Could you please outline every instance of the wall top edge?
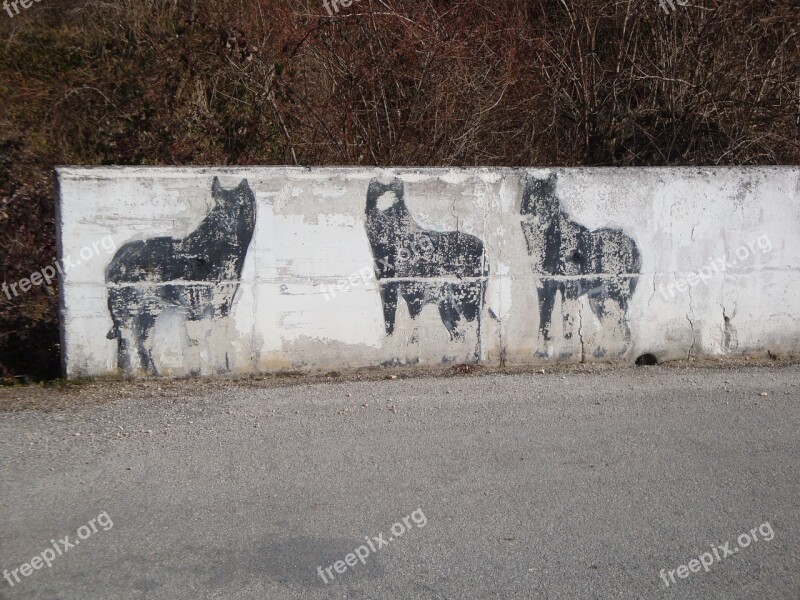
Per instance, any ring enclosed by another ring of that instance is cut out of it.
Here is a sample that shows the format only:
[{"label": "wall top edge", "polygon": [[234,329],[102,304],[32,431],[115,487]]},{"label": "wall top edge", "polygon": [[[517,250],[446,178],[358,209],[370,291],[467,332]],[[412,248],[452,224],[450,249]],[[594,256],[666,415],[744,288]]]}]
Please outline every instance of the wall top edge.
[{"label": "wall top edge", "polygon": [[800,165],[738,166],[699,166],[615,167],[550,167],[546,166],[526,167],[493,167],[489,166],[471,167],[408,167],[404,166],[390,167],[362,166],[312,166],[314,167],[268,165],[264,166],[146,166],[64,166],[54,167],[59,179],[89,178],[110,176],[121,177],[134,177],[142,175],[175,175],[194,176],[206,174],[235,174],[245,172],[263,172],[268,175],[283,172],[294,175],[306,173],[324,174],[387,173],[431,173],[468,172],[521,173],[531,171],[550,171],[562,173],[628,173],[658,172],[691,173],[728,173],[740,171],[744,173],[767,172],[800,173]]}]

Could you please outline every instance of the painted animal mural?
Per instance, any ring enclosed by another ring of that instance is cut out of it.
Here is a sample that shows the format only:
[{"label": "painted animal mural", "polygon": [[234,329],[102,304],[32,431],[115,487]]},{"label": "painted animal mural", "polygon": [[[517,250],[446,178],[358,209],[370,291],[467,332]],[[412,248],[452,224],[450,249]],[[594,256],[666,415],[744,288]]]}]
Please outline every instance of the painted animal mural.
[{"label": "painted animal mural", "polygon": [[376,179],[371,181],[368,188],[366,208],[366,229],[374,260],[375,275],[379,283],[385,323],[386,335],[394,333],[398,301],[401,297],[407,305],[411,319],[416,318],[427,304],[437,305],[442,322],[452,339],[464,339],[463,323],[478,321],[478,337],[480,333],[481,310],[484,300],[488,271],[483,242],[475,236],[457,231],[442,232],[421,228],[410,213],[405,203],[403,182],[396,177],[390,184],[382,184]]},{"label": "painted animal mural", "polygon": [[158,369],[152,358],[149,343],[157,318],[166,310],[178,311],[187,322],[219,319],[228,315],[238,286],[246,254],[254,232],[256,209],[255,197],[246,179],[234,189],[222,189],[218,178],[214,178],[211,193],[215,205],[196,229],[183,238],[161,237],[130,242],[121,247],[106,268],[107,299],[113,325],[107,337],[118,341],[118,364],[123,371],[130,371],[136,367],[131,345],[136,347],[138,366],[152,374],[158,374]]},{"label": "painted animal mural", "polygon": [[[627,316],[630,300],[635,291],[641,267],[640,253],[634,240],[619,230],[607,228],[592,230],[571,220],[562,207],[556,192],[558,175],[552,174],[546,179],[531,177],[526,179],[521,207],[522,227],[534,273],[541,278],[537,287],[540,317],[539,328],[544,341],[551,341],[552,314],[559,293],[563,300],[575,300],[585,295],[593,312],[603,324],[613,317],[626,339],[630,338]],[[564,321],[570,316],[564,313]]]}]

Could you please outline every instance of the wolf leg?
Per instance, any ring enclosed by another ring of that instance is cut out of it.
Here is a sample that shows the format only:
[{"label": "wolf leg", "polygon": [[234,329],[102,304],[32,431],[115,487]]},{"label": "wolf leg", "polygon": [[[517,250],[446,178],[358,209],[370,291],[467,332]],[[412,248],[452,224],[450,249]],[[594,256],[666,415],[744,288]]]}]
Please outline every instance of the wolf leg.
[{"label": "wolf leg", "polygon": [[438,306],[441,320],[448,331],[451,341],[463,339],[464,333],[459,325],[462,317],[462,313],[459,304],[458,300],[454,295],[450,286],[446,285],[446,291],[444,290],[443,297],[439,302]]},{"label": "wolf leg", "polygon": [[[615,328],[615,334],[621,338],[621,343],[619,355],[623,355],[628,350],[631,333],[628,321],[628,282],[623,282],[621,286],[618,281],[608,282],[605,294],[588,295],[590,308],[600,321],[604,334],[608,324],[612,323]],[[615,313],[612,320],[611,312]]]},{"label": "wolf leg", "polygon": [[129,308],[135,301],[135,296],[129,288],[109,288],[108,293],[107,305],[113,324],[106,337],[110,340],[117,339],[117,360],[118,368],[124,373],[130,373],[132,366],[130,344],[125,335],[125,330],[130,331],[133,318]]},{"label": "wolf leg", "polygon": [[154,375],[158,375],[158,371],[153,361],[148,345],[150,338],[156,319],[153,315],[148,312],[142,312],[133,320],[133,330],[136,340],[140,363],[140,367],[150,374]]},{"label": "wolf leg", "polygon": [[117,353],[118,359],[118,368],[124,373],[130,373],[132,369],[132,365],[130,344],[129,340],[120,333],[118,340],[118,349]]},{"label": "wolf leg", "polygon": [[539,329],[545,341],[551,341],[550,328],[552,320],[552,315],[555,304],[557,294],[561,288],[560,282],[550,279],[545,279],[539,289],[539,306],[540,318]]},{"label": "wolf leg", "polygon": [[392,335],[394,331],[396,314],[398,299],[398,289],[399,285],[396,281],[389,283],[380,283],[380,292],[384,316],[385,330],[387,335]]}]

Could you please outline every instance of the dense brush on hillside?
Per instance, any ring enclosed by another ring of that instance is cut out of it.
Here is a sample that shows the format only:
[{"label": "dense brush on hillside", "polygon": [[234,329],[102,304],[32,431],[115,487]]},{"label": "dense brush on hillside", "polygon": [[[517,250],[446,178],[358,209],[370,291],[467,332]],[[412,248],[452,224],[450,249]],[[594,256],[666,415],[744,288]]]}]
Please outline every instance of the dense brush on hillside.
[{"label": "dense brush on hillside", "polygon": [[[13,283],[50,263],[55,255],[54,165],[275,164],[326,165],[712,165],[797,164],[800,160],[800,17],[795,0],[693,0],[686,6],[653,0],[356,0],[350,6],[328,11],[320,0],[43,0],[13,16],[0,12],[0,280]],[[59,374],[57,296],[55,288],[38,287],[15,299],[0,294],[0,377],[48,378]]]}]

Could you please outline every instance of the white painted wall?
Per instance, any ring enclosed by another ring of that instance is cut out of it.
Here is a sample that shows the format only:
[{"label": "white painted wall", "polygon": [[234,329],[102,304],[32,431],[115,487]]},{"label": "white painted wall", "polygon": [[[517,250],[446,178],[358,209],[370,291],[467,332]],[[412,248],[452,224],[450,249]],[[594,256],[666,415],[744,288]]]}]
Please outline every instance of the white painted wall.
[{"label": "white painted wall", "polygon": [[[471,361],[480,337],[478,355],[484,364],[531,364],[558,361],[629,360],[649,351],[663,360],[729,354],[800,354],[800,169],[795,167],[734,168],[516,169],[204,168],[60,168],[60,257],[73,259],[62,281],[62,320],[65,367],[69,378],[117,373],[117,341],[106,336],[112,326],[104,271],[116,249],[129,242],[163,236],[181,238],[197,228],[211,208],[211,184],[216,175],[224,188],[234,188],[245,178],[257,199],[256,224],[230,318],[185,324],[179,310],[163,312],[148,343],[160,375],[336,370],[396,363],[428,365]],[[386,183],[396,176],[404,181],[406,206],[421,228],[444,232],[457,230],[479,237],[485,245],[489,276],[480,322],[467,323],[463,339],[452,340],[434,305],[427,305],[415,321],[400,300],[394,335],[386,336],[378,282],[372,273],[373,255],[365,227],[366,188],[374,177]],[[533,272],[521,226],[520,208],[526,175],[544,179],[553,173],[557,176],[557,194],[569,219],[590,229],[615,228],[634,240],[641,254],[641,274],[627,314],[630,339],[592,313],[586,296],[557,303],[549,342],[539,332],[539,277]],[[719,268],[702,283],[674,285],[712,263]],[[567,340],[561,323],[564,312],[572,319],[573,336]],[[333,295],[325,289],[351,277],[353,282]],[[725,272],[718,265],[727,256]]]}]

